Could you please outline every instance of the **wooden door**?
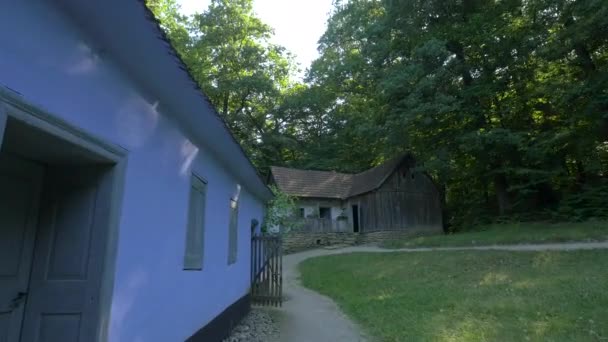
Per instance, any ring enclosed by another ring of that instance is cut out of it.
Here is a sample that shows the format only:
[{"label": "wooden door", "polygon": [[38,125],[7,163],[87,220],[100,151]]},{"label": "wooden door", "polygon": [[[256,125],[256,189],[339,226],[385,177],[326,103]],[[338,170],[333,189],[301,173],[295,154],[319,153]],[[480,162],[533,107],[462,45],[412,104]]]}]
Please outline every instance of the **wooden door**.
[{"label": "wooden door", "polygon": [[40,187],[43,171],[41,166],[18,158],[0,154],[0,342],[18,342],[20,338],[25,302],[27,298],[28,286],[33,253],[37,221]]},{"label": "wooden door", "polygon": [[96,340],[99,316],[99,294],[108,223],[110,181],[103,176],[99,169],[79,167],[49,169],[45,182],[38,233],[33,264],[28,301],[26,306],[22,342],[87,342]]}]

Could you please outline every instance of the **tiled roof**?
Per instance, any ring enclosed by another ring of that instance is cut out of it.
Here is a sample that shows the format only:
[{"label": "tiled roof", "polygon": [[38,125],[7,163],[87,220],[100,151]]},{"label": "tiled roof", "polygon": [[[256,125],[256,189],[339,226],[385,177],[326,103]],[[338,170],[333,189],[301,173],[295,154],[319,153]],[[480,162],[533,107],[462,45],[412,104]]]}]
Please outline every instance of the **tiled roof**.
[{"label": "tiled roof", "polygon": [[348,196],[352,183],[353,175],[328,171],[319,171],[295,169],[272,166],[271,170],[274,180],[281,191],[294,196],[303,197],[334,198],[344,198]]},{"label": "tiled roof", "polygon": [[276,184],[280,190],[293,196],[302,197],[329,198],[343,199],[365,193],[379,188],[384,182],[402,163],[411,158],[411,155],[405,155],[390,160],[378,166],[358,174],[348,174],[329,171],[323,171],[305,170],[273,166],[271,169],[272,176]]},{"label": "tiled roof", "polygon": [[353,180],[351,189],[348,197],[350,197],[365,193],[379,188],[384,182],[409,156],[409,155],[394,158],[380,165],[355,175]]}]

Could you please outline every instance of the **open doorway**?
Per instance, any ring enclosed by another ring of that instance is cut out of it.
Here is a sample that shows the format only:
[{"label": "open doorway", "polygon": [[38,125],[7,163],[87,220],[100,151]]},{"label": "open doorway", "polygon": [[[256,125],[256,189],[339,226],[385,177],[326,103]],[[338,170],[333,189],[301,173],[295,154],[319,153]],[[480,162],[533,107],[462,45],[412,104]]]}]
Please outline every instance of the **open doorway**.
[{"label": "open doorway", "polygon": [[25,122],[8,116],[0,147],[0,235],[0,327],[4,327],[2,341],[15,342],[46,341],[97,341],[103,295],[102,287],[111,224],[114,215],[112,208],[114,183],[117,179],[115,162]]},{"label": "open doorway", "polygon": [[353,232],[357,233],[360,231],[359,214],[359,209],[358,205],[352,205],[352,209],[353,225]]}]

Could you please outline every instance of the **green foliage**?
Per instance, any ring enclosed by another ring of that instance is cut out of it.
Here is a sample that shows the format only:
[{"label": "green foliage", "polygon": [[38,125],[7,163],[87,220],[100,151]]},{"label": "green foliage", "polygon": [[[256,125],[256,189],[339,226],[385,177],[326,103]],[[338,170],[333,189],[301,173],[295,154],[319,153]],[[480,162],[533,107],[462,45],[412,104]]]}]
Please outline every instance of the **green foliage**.
[{"label": "green foliage", "polygon": [[148,0],[148,4],[157,16],[192,73],[263,174],[273,165],[351,172],[359,172],[406,151],[415,154],[419,168],[426,170],[442,187],[449,229],[504,220],[546,218],[576,220],[606,216],[604,189],[608,174],[608,2],[601,0],[440,0],[361,0],[337,1],[319,43],[320,57],[308,68],[305,82],[299,85],[290,79],[295,67],[288,51],[271,43],[272,29],[255,17],[251,0],[213,0],[207,11],[188,18],[178,15],[176,0]]},{"label": "green foliage", "polygon": [[280,163],[286,148],[293,146],[290,130],[285,124],[287,120],[279,105],[295,86],[290,79],[295,70],[292,56],[282,47],[269,42],[273,33],[271,28],[254,15],[252,0],[213,0],[206,11],[189,17],[179,16],[176,0],[148,0],[147,4],[164,26],[173,45],[179,53],[194,77],[228,125],[235,137],[241,144],[258,167],[264,169],[270,165]]},{"label": "green foliage", "polygon": [[293,219],[295,216],[297,208],[295,198],[281,191],[275,186],[270,186],[275,197],[267,204],[265,218],[262,227],[262,231],[266,232],[270,231],[272,227],[279,227],[281,233],[285,233],[297,228],[299,223]]},{"label": "green foliage", "polygon": [[599,219],[608,219],[608,206],[606,206],[606,200],[608,197],[608,184],[604,184],[599,186],[586,186],[579,192],[567,194],[560,203],[557,209],[553,213],[553,219],[557,221],[562,221],[566,220],[573,221],[583,221],[590,218]]},{"label": "green foliage", "polygon": [[[449,215],[446,219],[454,227],[486,223],[505,217],[537,219],[546,216],[579,219],[602,217],[606,201],[593,189],[606,175],[606,142],[608,138],[608,24],[608,3],[594,0],[561,1],[485,1],[352,0],[338,3],[328,23],[328,28],[320,43],[321,57],[313,63],[307,80],[332,96],[324,112],[340,121],[341,126],[336,136],[353,144],[350,148],[361,163],[354,166],[363,168],[405,150],[413,152],[421,166],[445,186],[445,201]],[[578,207],[576,213],[566,214],[568,203]],[[334,162],[345,165],[347,157],[334,158]],[[359,150],[368,158],[357,156]]]}]

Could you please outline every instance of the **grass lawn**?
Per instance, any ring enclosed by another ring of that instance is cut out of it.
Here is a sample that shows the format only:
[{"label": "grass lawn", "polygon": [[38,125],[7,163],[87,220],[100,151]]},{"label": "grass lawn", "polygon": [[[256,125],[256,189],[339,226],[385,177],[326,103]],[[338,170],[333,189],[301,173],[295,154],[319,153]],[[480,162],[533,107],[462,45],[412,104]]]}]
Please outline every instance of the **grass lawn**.
[{"label": "grass lawn", "polygon": [[554,252],[451,251],[441,252],[394,253],[383,254],[363,253],[330,256],[310,259],[300,265],[304,285],[332,298],[373,337],[380,341],[608,341],[608,249],[590,251]]},{"label": "grass lawn", "polygon": [[499,244],[542,243],[577,241],[603,241],[608,240],[608,221],[591,221],[579,223],[559,223],[555,224],[545,223],[530,223],[498,224],[481,227],[475,230],[446,235],[421,236],[391,241],[384,244],[383,247],[390,248],[415,247],[464,246],[486,245]]}]

